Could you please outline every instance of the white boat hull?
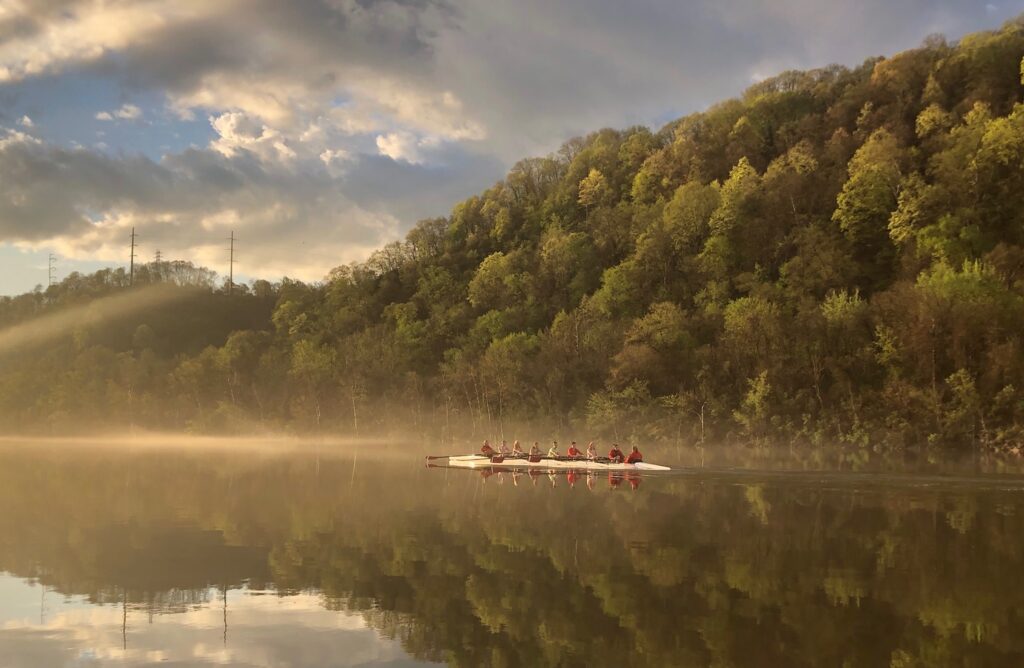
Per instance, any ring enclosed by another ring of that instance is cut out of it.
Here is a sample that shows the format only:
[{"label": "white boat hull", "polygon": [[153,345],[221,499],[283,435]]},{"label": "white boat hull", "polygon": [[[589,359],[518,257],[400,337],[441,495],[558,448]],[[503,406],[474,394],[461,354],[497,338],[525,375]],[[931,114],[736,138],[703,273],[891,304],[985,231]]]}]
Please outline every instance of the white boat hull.
[{"label": "white boat hull", "polygon": [[563,460],[542,458],[536,462],[529,461],[525,458],[506,458],[502,461],[496,462],[482,455],[449,456],[448,461],[449,466],[469,468],[503,468],[507,469],[524,468],[549,470],[550,469],[572,469],[581,470],[639,472],[668,471],[669,467],[643,462],[637,464],[596,462],[585,459],[571,460]]}]

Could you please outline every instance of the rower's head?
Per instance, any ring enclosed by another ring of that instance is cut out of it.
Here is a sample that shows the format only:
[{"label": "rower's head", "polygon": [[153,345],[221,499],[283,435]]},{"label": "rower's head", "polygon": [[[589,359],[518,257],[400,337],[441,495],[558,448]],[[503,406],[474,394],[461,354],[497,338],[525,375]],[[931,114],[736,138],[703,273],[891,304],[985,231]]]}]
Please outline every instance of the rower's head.
[{"label": "rower's head", "polygon": [[572,446],[576,446],[577,445],[576,441],[572,441],[571,444]]},{"label": "rower's head", "polygon": [[638,446],[634,446],[636,445],[632,446],[632,451],[634,452],[638,452]]}]

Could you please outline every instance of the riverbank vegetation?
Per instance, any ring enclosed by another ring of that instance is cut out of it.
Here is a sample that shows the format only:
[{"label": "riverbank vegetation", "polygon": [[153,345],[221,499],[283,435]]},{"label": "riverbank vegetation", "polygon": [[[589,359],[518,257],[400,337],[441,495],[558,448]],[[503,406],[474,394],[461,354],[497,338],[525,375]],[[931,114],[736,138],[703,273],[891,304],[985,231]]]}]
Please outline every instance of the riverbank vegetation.
[{"label": "riverbank vegetation", "polygon": [[[448,217],[425,220],[362,263],[337,267],[322,283],[261,282],[228,296],[207,271],[180,262],[147,265],[135,281],[206,286],[201,295],[110,321],[85,322],[42,350],[0,352],[0,421],[14,429],[64,430],[90,424],[225,431],[252,424],[277,429],[365,432],[393,422],[494,434],[519,419],[539,419],[611,436],[684,441],[845,443],[855,447],[985,449],[1015,452],[1024,444],[1024,91],[1024,21],[950,43],[935,36],[914,50],[855,66],[786,73],[751,86],[744,94],[659,129],[602,130],[567,142],[552,156],[522,160],[495,186],[456,205]],[[44,290],[0,301],[0,328],[125,288],[128,277],[116,270],[69,278]]]}]

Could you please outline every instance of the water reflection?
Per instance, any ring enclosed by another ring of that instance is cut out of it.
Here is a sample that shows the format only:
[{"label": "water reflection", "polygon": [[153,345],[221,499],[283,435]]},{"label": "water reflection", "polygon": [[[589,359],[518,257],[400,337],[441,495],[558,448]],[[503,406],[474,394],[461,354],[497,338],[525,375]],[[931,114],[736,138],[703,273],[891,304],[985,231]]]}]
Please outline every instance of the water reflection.
[{"label": "water reflection", "polygon": [[1018,576],[1024,566],[1024,491],[1017,480],[899,476],[690,474],[669,477],[427,470],[412,455],[385,459],[347,453],[258,453],[44,449],[0,449],[0,570],[10,574],[0,579],[0,657],[15,666],[80,663],[221,662],[255,665],[397,665],[412,662],[441,662],[457,665],[855,666],[1024,665],[1024,586]]},{"label": "water reflection", "polygon": [[[562,483],[573,489],[578,483],[584,485],[590,490],[594,490],[595,486],[605,481],[609,489],[617,489],[623,485],[633,491],[638,490],[643,480],[643,476],[637,473],[628,473],[615,471],[603,472],[568,470],[555,470],[545,471],[534,469],[520,471],[507,469],[471,471],[457,469],[466,473],[479,475],[483,481],[491,480],[498,485],[503,484],[507,481],[514,486],[518,486],[525,480],[535,486],[543,479],[554,489]],[[431,465],[430,468],[447,468],[442,466]]]},{"label": "water reflection", "polygon": [[[245,590],[191,592],[188,603],[161,610],[133,605],[92,605],[80,597],[66,597],[43,591],[43,587],[8,577],[0,577],[0,664],[34,666],[85,665],[99,664],[140,665],[163,662],[181,665],[205,663],[235,666],[368,666],[393,666],[414,665],[397,641],[383,639],[360,615],[340,614],[325,609],[318,594],[300,593],[282,597],[273,592],[256,592]],[[28,611],[27,601],[32,601],[39,609]]]}]

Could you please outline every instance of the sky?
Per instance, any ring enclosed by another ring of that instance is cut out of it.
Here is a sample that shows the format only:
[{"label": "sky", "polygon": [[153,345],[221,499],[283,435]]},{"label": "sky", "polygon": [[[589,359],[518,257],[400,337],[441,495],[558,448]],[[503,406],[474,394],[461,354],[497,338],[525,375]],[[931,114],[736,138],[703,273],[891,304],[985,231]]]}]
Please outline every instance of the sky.
[{"label": "sky", "polygon": [[788,69],[858,64],[868,57],[911,49],[936,32],[952,38],[998,25],[1024,11],[1024,1],[914,0],[231,0],[0,0],[0,294],[20,293],[47,281],[49,253],[56,256],[57,276],[127,263],[130,229],[137,229],[140,258],[188,259],[226,275],[228,235],[236,235],[236,276],[320,280],[335,266],[367,257],[375,248],[401,237],[417,220],[447,214],[456,202],[495,183],[519,159],[555,151],[564,140],[604,127],[655,127],[739,93],[751,83]]}]

